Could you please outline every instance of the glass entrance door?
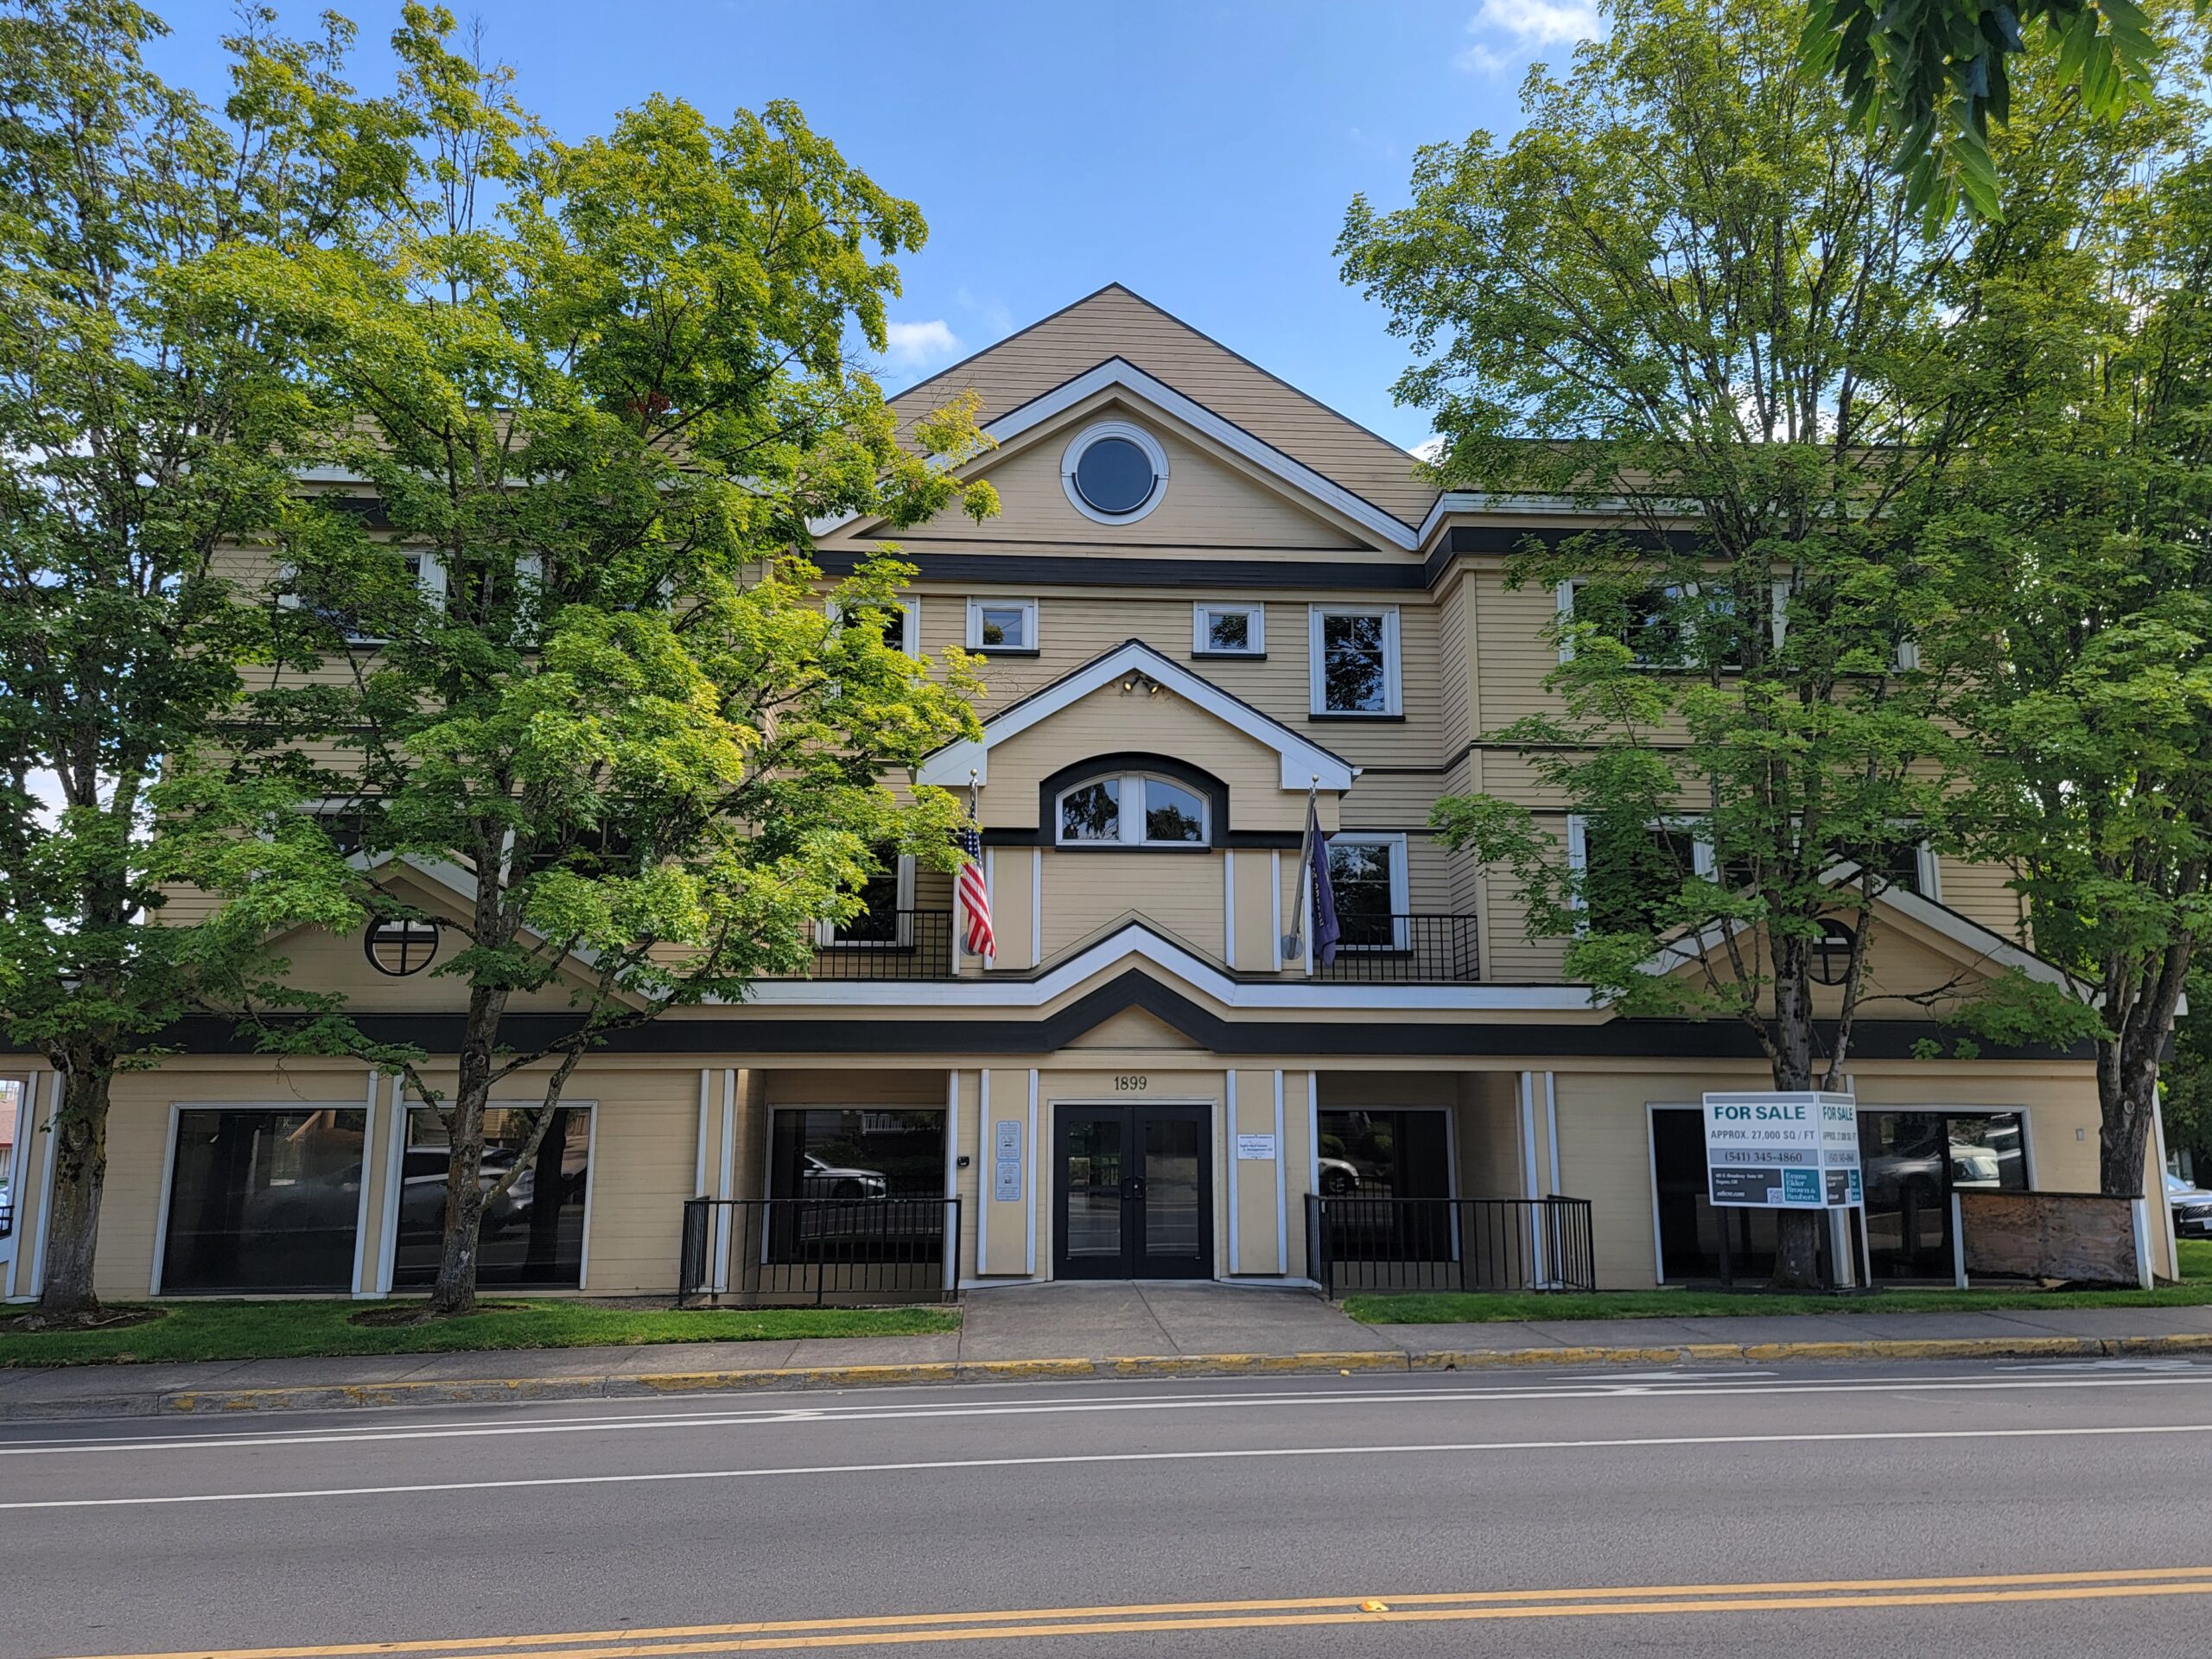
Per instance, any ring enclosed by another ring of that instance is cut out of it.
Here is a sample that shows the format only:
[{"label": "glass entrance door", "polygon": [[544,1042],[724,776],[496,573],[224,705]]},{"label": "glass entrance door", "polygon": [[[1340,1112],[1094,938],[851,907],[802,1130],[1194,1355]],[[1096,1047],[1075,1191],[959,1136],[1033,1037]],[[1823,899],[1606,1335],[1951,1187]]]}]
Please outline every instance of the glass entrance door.
[{"label": "glass entrance door", "polygon": [[1071,1278],[1187,1278],[1211,1276],[1210,1109],[1203,1106],[1067,1106],[1055,1109],[1056,1274]]}]

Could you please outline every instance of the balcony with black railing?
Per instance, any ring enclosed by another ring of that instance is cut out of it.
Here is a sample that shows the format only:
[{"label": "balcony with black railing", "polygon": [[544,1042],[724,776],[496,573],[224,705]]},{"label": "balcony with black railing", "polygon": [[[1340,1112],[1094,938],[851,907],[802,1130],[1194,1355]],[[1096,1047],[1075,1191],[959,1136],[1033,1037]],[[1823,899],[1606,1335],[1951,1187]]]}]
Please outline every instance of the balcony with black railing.
[{"label": "balcony with black railing", "polygon": [[1336,983],[1447,983],[1473,982],[1480,978],[1478,923],[1473,914],[1401,912],[1387,915],[1340,916],[1340,939],[1333,963],[1313,963],[1313,978]]},{"label": "balcony with black railing", "polygon": [[954,913],[947,911],[901,910],[868,913],[817,939],[810,969],[801,976],[829,981],[928,981],[949,979],[954,976]]}]

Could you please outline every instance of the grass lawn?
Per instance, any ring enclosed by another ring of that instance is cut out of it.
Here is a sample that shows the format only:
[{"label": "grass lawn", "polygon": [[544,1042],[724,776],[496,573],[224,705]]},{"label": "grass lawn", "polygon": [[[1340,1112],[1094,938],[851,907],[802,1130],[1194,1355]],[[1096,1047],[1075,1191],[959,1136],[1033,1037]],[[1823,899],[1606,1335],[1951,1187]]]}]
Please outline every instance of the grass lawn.
[{"label": "grass lawn", "polygon": [[957,1329],[959,1313],[944,1307],[677,1310],[610,1306],[567,1300],[500,1300],[474,1314],[426,1325],[365,1326],[351,1323],[353,1315],[391,1304],[346,1301],[177,1301],[165,1304],[165,1318],[114,1329],[33,1332],[0,1327],[0,1367],[537,1349],[675,1343],[912,1335]]},{"label": "grass lawn", "polygon": [[2029,1289],[1959,1290],[1942,1288],[1885,1288],[1866,1297],[1847,1297],[1681,1288],[1591,1293],[1431,1293],[1350,1295],[1343,1305],[1353,1319],[1370,1324],[1419,1324],[1588,1319],[1696,1318],[1821,1313],[1942,1311],[2020,1308],[2168,1306],[2212,1304],[2212,1241],[2183,1240],[2177,1242],[2183,1281],[2145,1292],[2135,1290],[2054,1292]]}]

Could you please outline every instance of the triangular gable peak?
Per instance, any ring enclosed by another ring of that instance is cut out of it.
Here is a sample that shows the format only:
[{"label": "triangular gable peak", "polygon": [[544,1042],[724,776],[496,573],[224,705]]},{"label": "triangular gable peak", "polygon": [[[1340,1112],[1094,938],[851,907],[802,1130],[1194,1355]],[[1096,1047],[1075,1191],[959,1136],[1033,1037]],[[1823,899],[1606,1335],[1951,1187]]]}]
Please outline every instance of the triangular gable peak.
[{"label": "triangular gable peak", "polygon": [[[1880,996],[1925,996],[1954,990],[1974,980],[1987,980],[2015,969],[2034,981],[2057,986],[2087,1000],[2088,990],[2057,965],[1956,911],[1897,886],[1878,889],[1870,899],[1878,925],[1869,944],[1870,993]],[[1717,925],[1666,945],[1642,966],[1645,973],[1660,976],[1691,971],[1700,958],[1723,949],[1727,935],[1743,933],[1749,924]],[[1842,862],[1822,874],[1823,885],[1834,887],[1859,877],[1858,866]]]},{"label": "triangular gable peak", "polygon": [[1115,357],[1167,385],[1268,447],[1358,497],[1409,531],[1421,524],[1439,493],[1416,475],[1414,457],[1118,283],[1113,283],[900,392],[890,401],[902,421],[908,423],[966,391],[980,396],[983,420],[993,423]]},{"label": "triangular gable peak", "polygon": [[927,756],[915,772],[918,784],[950,788],[987,783],[992,747],[1033,728],[1083,699],[1131,675],[1137,675],[1219,720],[1272,752],[1278,759],[1281,789],[1303,791],[1311,787],[1338,793],[1350,788],[1359,771],[1350,763],[1141,642],[1131,639],[984,720],[982,738],[957,741]]},{"label": "triangular gable peak", "polygon": [[[1380,548],[1411,552],[1419,545],[1419,532],[1356,493],[1122,357],[1105,359],[1016,408],[985,423],[984,429],[1000,446],[967,469],[969,475],[987,478],[1039,443],[1048,444],[1063,428],[1072,434],[1115,404],[1178,429],[1185,437],[1296,507]],[[882,521],[871,516],[849,515],[814,524],[817,536],[870,534]]]}]

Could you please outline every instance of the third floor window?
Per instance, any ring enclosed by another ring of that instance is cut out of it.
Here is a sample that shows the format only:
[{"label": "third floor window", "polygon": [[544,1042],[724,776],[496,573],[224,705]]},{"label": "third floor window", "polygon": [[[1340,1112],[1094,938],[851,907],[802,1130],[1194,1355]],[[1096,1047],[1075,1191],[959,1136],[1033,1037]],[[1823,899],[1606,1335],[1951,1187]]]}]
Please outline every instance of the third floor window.
[{"label": "third floor window", "polygon": [[1399,612],[1394,607],[1314,606],[1310,610],[1311,712],[1317,716],[1389,717],[1400,714]]}]

